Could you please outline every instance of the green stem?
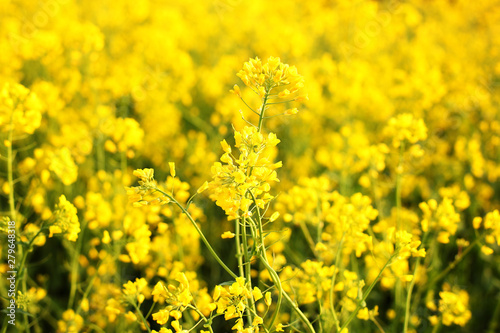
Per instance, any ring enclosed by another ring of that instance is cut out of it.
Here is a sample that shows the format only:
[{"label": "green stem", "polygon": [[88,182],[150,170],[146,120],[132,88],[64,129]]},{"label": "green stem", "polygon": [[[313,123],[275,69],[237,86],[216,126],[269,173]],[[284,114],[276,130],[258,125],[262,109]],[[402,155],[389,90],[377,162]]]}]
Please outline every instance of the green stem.
[{"label": "green stem", "polygon": [[157,191],[161,193],[167,197],[179,207],[195,228],[199,235],[202,240],[207,247],[209,251],[214,258],[224,269],[230,275],[235,279],[238,277],[231,269],[229,269],[216,253],[206,238],[203,233],[194,220],[188,211],[174,198],[169,194],[165,192],[158,188],[153,188]]},{"label": "green stem", "polygon": [[371,320],[377,327],[381,333],[385,333],[384,329],[382,327],[378,321],[377,321],[375,317],[373,317],[369,319],[371,319]]},{"label": "green stem", "polygon": [[408,329],[410,314],[411,299],[412,293],[415,283],[415,275],[419,267],[421,258],[419,257],[417,260],[413,273],[413,278],[409,285],[407,294],[406,303],[405,315],[404,322],[404,328],[403,332],[406,333]]},{"label": "green stem", "polygon": [[337,272],[340,262],[340,256],[342,249],[345,236],[345,232],[344,232],[341,239],[338,247],[336,253],[336,257],[334,270],[333,275],[331,280],[330,297],[330,306],[333,318],[334,318],[334,322],[338,332],[340,332],[339,320],[338,319],[335,311],[334,302],[334,289]]},{"label": "green stem", "polygon": [[[203,314],[199,309],[195,307],[190,304],[188,304],[187,307],[195,311],[203,319],[206,324],[210,323],[210,322]],[[208,328],[211,333],[214,333],[212,329],[211,325],[205,325],[204,327]]]},{"label": "green stem", "polygon": [[340,330],[341,333],[343,329],[347,327],[357,314],[360,309],[362,308],[365,303],[365,301],[368,296],[371,292],[374,287],[381,277],[383,272],[397,255],[399,251],[395,251],[391,256],[383,267],[374,281],[370,285],[365,293],[363,293],[363,298],[359,301],[357,306],[348,319],[342,326]]},{"label": "green stem", "polygon": [[274,313],[270,323],[268,327],[272,327],[277,316],[278,315],[282,300],[283,296],[289,303],[305,325],[308,333],[316,333],[312,325],[308,319],[304,314],[292,300],[288,294],[283,290],[280,279],[278,275],[274,269],[269,265],[265,248],[260,210],[256,203],[256,199],[254,195],[251,191],[248,191],[251,195],[256,208],[258,219],[258,225],[260,237],[260,242],[259,246],[261,249],[259,257],[261,262],[262,262],[268,271],[278,291],[278,302]]},{"label": "green stem", "polygon": [[[399,156],[399,160],[398,165],[396,171],[397,175],[396,176],[396,231],[400,231],[404,229],[403,228],[401,218],[402,199],[401,196],[402,185],[403,163],[403,155],[405,147],[404,141],[402,142],[400,147]],[[402,307],[403,294],[402,283],[398,278],[395,285],[395,299],[396,317],[393,323],[399,322],[400,311]]]},{"label": "green stem", "polygon": [[485,236],[482,236],[478,238],[464,250],[461,254],[457,256],[453,262],[444,270],[437,276],[435,277],[429,282],[425,285],[426,289],[428,289],[435,285],[438,281],[445,277],[448,273],[458,265],[469,252],[473,249],[475,245],[479,244],[480,242],[484,237]]},{"label": "green stem", "polygon": [[257,222],[259,233],[259,242],[260,254],[259,256],[261,261],[265,266],[269,273],[277,289],[278,293],[278,299],[275,310],[269,324],[269,327],[273,327],[275,321],[279,313],[282,301],[283,291],[281,284],[280,278],[276,272],[269,264],[267,257],[263,233],[262,220],[261,216],[260,209],[257,204],[256,199],[253,193],[249,190],[248,190],[253,200],[255,207],[257,215]]},{"label": "green stem", "polygon": [[302,232],[303,232],[304,235],[307,242],[313,253],[315,253],[315,244],[307,226],[305,221],[304,220],[300,220],[299,224]]},{"label": "green stem", "polygon": [[280,279],[277,273],[276,272],[270,265],[265,254],[265,248],[263,251],[264,253],[261,252],[260,257],[261,260],[264,265],[268,271],[272,280],[276,287],[278,292],[278,299],[277,301],[275,310],[271,319],[269,323],[269,327],[273,327],[275,320],[276,320],[279,313],[282,301],[283,294],[283,290]]},{"label": "green stem", "polygon": [[[84,293],[82,297],[82,301],[84,299],[88,299],[88,295],[89,295],[92,288],[97,277],[97,274],[94,274],[91,279],[91,280]],[[100,260],[96,266],[96,272],[97,272],[100,266],[104,261],[105,260]],[[78,315],[80,313],[81,309],[81,301],[76,310],[76,315]]]},{"label": "green stem", "polygon": [[[404,331],[402,332],[406,333],[408,329],[408,327],[410,316],[411,299],[413,290],[415,283],[415,277],[420,264],[421,260],[422,257],[418,257],[413,271],[413,278],[408,288],[406,303],[405,315],[404,326]],[[427,237],[429,233],[426,232],[423,237],[421,245],[425,244]]]},{"label": "green stem", "polygon": [[22,276],[22,272],[23,274],[25,269],[25,264],[27,256],[29,253],[33,243],[34,243],[35,240],[45,229],[43,226],[37,233],[30,241],[28,244],[27,249],[23,254],[22,256],[21,263],[19,267],[19,269],[18,276]]},{"label": "green stem", "polygon": [[131,301],[133,302],[130,302],[136,310],[140,317],[142,321],[146,327],[149,333],[151,333],[151,330],[149,326],[147,321],[143,315],[141,311],[137,305],[135,301]]},{"label": "green stem", "polygon": [[497,303],[495,309],[493,313],[492,320],[489,325],[488,329],[488,333],[492,333],[497,332],[499,317],[500,319],[500,294],[499,294]]},{"label": "green stem", "polygon": [[441,318],[439,321],[434,327],[432,331],[432,333],[436,333],[439,332],[439,331],[441,327],[442,323]]},{"label": "green stem", "polygon": [[149,317],[153,311],[155,306],[157,303],[158,302],[153,302],[153,303],[150,309],[146,315],[145,317],[146,319],[149,318]]},{"label": "green stem", "polygon": [[299,308],[297,305],[286,292],[286,291],[283,290],[283,295],[284,297],[288,302],[296,314],[298,315],[301,320],[306,326],[307,332],[311,333],[315,333],[315,331],[312,325],[308,319],[305,315]]},{"label": "green stem", "polygon": [[265,111],[266,106],[269,95],[271,89],[269,89],[269,91],[267,91],[263,98],[263,102],[261,108],[259,116],[259,119],[257,131],[260,132],[261,130],[264,117]]},{"label": "green stem", "polygon": [[402,226],[401,225],[401,198],[402,176],[402,166],[404,147],[404,143],[401,143],[398,166],[396,172],[397,173],[396,180],[396,209],[397,207],[396,214],[396,231],[400,231]]},{"label": "green stem", "polygon": [[[242,232],[243,240],[243,250],[245,274],[245,278],[248,284],[248,288],[252,291],[251,275],[251,264],[250,259],[248,255],[248,242],[246,228],[246,219],[245,217],[241,220],[243,220]],[[250,296],[250,304],[253,311],[255,312],[255,305],[254,298]],[[253,321],[253,315],[250,310],[248,312],[249,318],[249,322],[252,323]]]},{"label": "green stem", "polygon": [[240,219],[235,219],[235,230],[236,234],[235,238],[236,246],[236,250],[237,254],[236,255],[238,263],[239,273],[241,277],[244,277],[243,258],[242,250],[241,245],[241,232]]},{"label": "green stem", "polygon": [[68,304],[68,309],[72,309],[73,307],[75,297],[76,293],[78,278],[78,272],[79,264],[78,260],[80,252],[81,252],[82,240],[82,235],[79,236],[77,245],[75,246],[75,250],[73,255],[71,269],[71,283],[69,299]]},{"label": "green stem", "polygon": [[[13,170],[12,166],[13,164],[13,154],[12,150],[13,138],[13,124],[11,120],[10,130],[9,129],[8,140],[9,143],[7,149],[7,173],[9,189],[9,204],[10,214],[12,221],[16,221],[16,215],[14,199],[14,193]],[[20,225],[18,229],[20,230]]]}]

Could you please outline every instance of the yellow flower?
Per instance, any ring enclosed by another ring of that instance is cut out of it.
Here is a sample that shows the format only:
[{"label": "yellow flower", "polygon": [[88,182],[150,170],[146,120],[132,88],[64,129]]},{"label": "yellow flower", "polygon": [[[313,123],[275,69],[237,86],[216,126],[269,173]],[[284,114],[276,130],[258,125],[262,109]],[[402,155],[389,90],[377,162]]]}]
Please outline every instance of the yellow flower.
[{"label": "yellow flower", "polygon": [[243,65],[243,69],[237,74],[247,86],[258,90],[263,88],[266,94],[270,92],[274,88],[287,85],[287,88],[281,92],[281,97],[285,97],[292,93],[296,93],[303,87],[304,83],[303,76],[299,75],[295,66],[290,66],[281,62],[280,58],[276,57],[269,57],[267,63],[263,64],[259,58],[251,59]]},{"label": "yellow flower", "polygon": [[[467,292],[456,288],[452,289],[454,290],[445,290],[439,293],[440,298],[439,305],[439,310],[442,315],[443,324],[446,326],[450,326],[454,323],[463,327],[470,320],[471,316],[471,312],[468,307],[469,300],[469,296]],[[443,288],[447,289],[445,285]]]},{"label": "yellow flower", "polygon": [[137,300],[140,305],[144,300],[145,298],[144,292],[145,293],[148,284],[146,280],[143,278],[136,278],[135,282],[129,281],[125,284],[123,286],[123,293],[128,296],[131,296],[132,298]]},{"label": "yellow flower", "polygon": [[451,199],[445,197],[439,205],[436,200],[432,199],[427,202],[423,202],[418,205],[423,212],[422,227],[423,231],[427,231],[429,229],[439,231],[438,238],[438,242],[445,244],[449,242],[449,237],[456,234],[460,220],[460,215],[456,212]]},{"label": "yellow flower", "polygon": [[62,320],[58,320],[58,332],[78,332],[83,328],[84,320],[80,315],[76,314],[74,310],[70,309],[65,311],[64,311],[62,315]]},{"label": "yellow flower", "polygon": [[358,311],[357,318],[364,320],[368,320],[370,319],[369,312],[368,308],[366,307],[364,308],[363,308]]},{"label": "yellow flower", "polygon": [[241,91],[238,85],[236,84],[234,85],[232,90],[229,91],[232,93],[233,93],[239,97],[241,97]]},{"label": "yellow flower", "polygon": [[394,147],[396,148],[400,147],[402,142],[407,141],[411,144],[414,144],[420,141],[427,139],[427,128],[424,123],[423,119],[415,119],[413,114],[408,113],[404,113],[390,119],[388,124],[384,131],[386,136],[392,137],[392,142]]},{"label": "yellow flower", "polygon": [[481,252],[485,254],[486,255],[490,255],[494,253],[493,249],[490,248],[490,247],[483,245],[481,248]]},{"label": "yellow flower", "polygon": [[227,231],[225,232],[221,235],[222,240],[223,239],[227,239],[234,238],[235,236],[235,234],[229,231]]},{"label": "yellow flower", "polygon": [[154,170],[150,168],[145,168],[147,169],[138,169],[133,172],[133,175],[139,178],[142,182],[147,183],[148,183],[152,181],[154,176]]},{"label": "yellow flower", "polygon": [[261,290],[257,287],[255,286],[252,292],[253,296],[255,301],[257,301],[263,298],[263,296]]},{"label": "yellow flower", "polygon": [[271,292],[266,292],[265,295],[265,304],[268,306],[270,306],[272,302],[271,296]]},{"label": "yellow flower", "polygon": [[133,312],[129,311],[124,315],[127,322],[129,323],[133,323],[137,321],[138,319],[137,317]]},{"label": "yellow flower", "polygon": [[216,162],[212,167],[213,180],[209,185],[213,192],[210,197],[215,201],[217,205],[224,209],[229,219],[235,219],[246,213],[253,201],[253,197],[255,197],[255,202],[262,210],[273,197],[268,194],[270,187],[270,183],[278,181],[275,169],[281,167],[281,163],[270,163],[270,156],[273,147],[277,145],[280,141],[274,133],[267,134],[267,137],[258,132],[255,127],[245,127],[242,132],[236,131],[234,136],[239,155],[237,159],[228,153],[232,150],[224,140],[221,144],[225,152],[221,158],[222,163]]},{"label": "yellow flower", "polygon": [[50,159],[49,170],[53,171],[63,183],[65,185],[70,185],[74,183],[77,179],[78,175],[78,168],[73,159],[71,153],[69,149],[64,147],[53,153],[50,153]]},{"label": "yellow flower", "polygon": [[170,313],[167,309],[163,309],[155,313],[153,313],[152,317],[158,324],[163,325],[167,323],[169,319]]},{"label": "yellow flower", "polygon": [[104,230],[102,240],[103,244],[109,244],[111,241],[111,239],[108,231],[106,230]]},{"label": "yellow flower", "polygon": [[21,133],[33,134],[36,129],[41,125],[43,107],[37,96],[27,88],[20,84],[16,84],[4,83],[0,90],[0,131],[8,131],[12,129],[15,134],[23,134]]},{"label": "yellow flower", "polygon": [[252,324],[252,326],[256,326],[264,324],[263,323],[263,319],[261,317],[257,316],[256,316],[253,321]]},{"label": "yellow flower", "polygon": [[53,214],[55,222],[48,227],[50,232],[49,237],[51,237],[55,234],[64,234],[65,238],[71,241],[76,241],[78,237],[80,230],[80,225],[78,220],[77,211],[74,205],[69,202],[64,195],[60,195],[59,202],[56,206],[56,209]]}]

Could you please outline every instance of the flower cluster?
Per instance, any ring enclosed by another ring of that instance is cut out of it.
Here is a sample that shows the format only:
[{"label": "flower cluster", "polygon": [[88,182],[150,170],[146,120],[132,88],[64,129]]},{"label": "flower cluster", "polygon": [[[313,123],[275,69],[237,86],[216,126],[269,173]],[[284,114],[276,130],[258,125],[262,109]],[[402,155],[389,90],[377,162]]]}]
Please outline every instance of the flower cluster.
[{"label": "flower cluster", "polygon": [[440,319],[445,326],[458,325],[464,327],[470,319],[472,315],[469,306],[469,295],[467,292],[456,287],[452,287],[447,283],[443,285],[443,291],[439,292],[440,297],[438,307],[434,303],[430,302],[426,303],[428,308],[434,311],[438,310],[441,317],[435,316],[430,317],[431,324],[436,325]]},{"label": "flower cluster", "polygon": [[425,124],[423,119],[415,119],[414,115],[410,113],[404,113],[390,119],[387,126],[384,131],[385,135],[392,138],[392,145],[396,148],[400,147],[402,143],[406,141],[411,144],[415,144],[419,141],[427,140],[427,128]]},{"label": "flower cluster", "polygon": [[0,94],[0,131],[8,131],[12,130],[17,134],[25,133],[32,134],[41,124],[43,107],[37,95],[21,84],[16,84],[6,83],[1,87]]},{"label": "flower cluster", "polygon": [[256,315],[248,328],[244,328],[244,321],[243,319],[244,313],[247,308],[247,300],[253,298],[255,302],[263,299],[268,308],[271,304],[271,293],[267,292],[264,297],[261,290],[256,286],[251,292],[247,288],[244,277],[238,277],[236,281],[228,287],[216,286],[214,293],[214,301],[217,308],[216,312],[219,314],[224,314],[225,320],[236,319],[236,324],[231,328],[239,333],[252,333],[260,331],[258,326],[263,324],[263,319],[257,315]]},{"label": "flower cluster", "polygon": [[493,210],[495,211],[487,213],[483,220],[481,217],[475,217],[473,220],[473,225],[474,229],[479,229],[482,225],[486,233],[485,240],[488,245],[482,245],[481,251],[487,255],[490,255],[494,252],[492,248],[495,243],[500,247],[500,214],[498,210]]},{"label": "flower cluster", "polygon": [[[0,248],[0,273],[17,270],[16,301],[22,311],[16,318],[16,329],[23,332],[101,332],[146,331],[166,333],[273,332],[459,332],[498,327],[496,299],[487,296],[498,292],[500,229],[499,163],[500,139],[499,32],[500,12],[495,0],[465,1],[370,1],[277,1],[185,1],[107,0],[0,1],[0,51],[0,244],[16,246],[13,264],[13,248]],[[0,279],[0,308],[8,307],[8,280]],[[9,330],[8,317],[1,316],[0,333]]]},{"label": "flower cluster", "polygon": [[49,227],[50,232],[49,237],[51,237],[55,234],[64,234],[64,237],[69,240],[74,242],[78,239],[78,235],[81,231],[79,222],[77,214],[77,210],[75,206],[68,201],[64,195],[59,196],[59,202],[56,206],[54,213],[53,212],[54,221]]},{"label": "flower cluster", "polygon": [[[257,93],[262,98],[276,97],[281,99],[286,98],[290,99],[304,87],[304,78],[298,72],[295,66],[290,66],[281,62],[280,58],[276,57],[269,57],[266,63],[262,64],[262,62],[259,58],[251,59],[243,64],[243,69],[238,72],[237,76],[241,78],[245,85],[249,87]],[[233,92],[240,97],[241,93],[238,86],[235,86]],[[270,96],[270,92],[275,88],[280,89],[278,88],[285,87],[279,91]],[[302,96],[299,100],[304,98]]]},{"label": "flower cluster", "polygon": [[154,178],[154,170],[150,168],[142,169],[135,170],[133,174],[140,179],[138,184],[141,186],[131,187],[127,187],[127,192],[129,203],[131,203],[136,207],[140,207],[146,205],[161,205],[165,204],[169,202],[168,198],[167,198],[159,192],[155,190],[157,184]]},{"label": "flower cluster", "polygon": [[269,192],[272,183],[279,181],[275,169],[282,167],[282,162],[272,163],[274,148],[280,141],[273,132],[265,135],[257,131],[255,127],[246,127],[240,132],[236,131],[234,136],[235,140],[235,147],[238,151],[238,155],[232,153],[232,149],[224,139],[221,144],[225,153],[220,157],[221,162],[215,162],[212,168],[213,179],[208,185],[213,192],[210,197],[225,211],[229,219],[235,219],[249,212],[252,203],[263,209],[273,197]]},{"label": "flower cluster", "polygon": [[422,202],[419,206],[425,216],[421,222],[423,231],[432,230],[438,231],[438,235],[437,238],[439,242],[445,244],[449,243],[449,237],[456,234],[460,220],[460,215],[456,212],[451,199],[445,197],[439,205],[436,200],[432,199],[427,202]]}]

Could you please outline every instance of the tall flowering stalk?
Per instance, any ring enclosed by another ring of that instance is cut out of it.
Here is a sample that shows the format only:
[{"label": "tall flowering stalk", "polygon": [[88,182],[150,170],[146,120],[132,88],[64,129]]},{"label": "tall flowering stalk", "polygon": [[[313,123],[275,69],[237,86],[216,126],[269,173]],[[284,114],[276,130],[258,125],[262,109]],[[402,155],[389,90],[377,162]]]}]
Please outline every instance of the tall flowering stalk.
[{"label": "tall flowering stalk", "polygon": [[[282,162],[274,162],[273,158],[276,146],[280,141],[274,133],[263,134],[264,119],[280,115],[292,115],[298,112],[297,108],[289,109],[280,114],[268,115],[271,106],[277,104],[286,104],[307,99],[307,97],[299,94],[304,86],[304,80],[295,67],[282,63],[279,58],[270,57],[265,64],[258,57],[245,63],[238,75],[246,85],[261,98],[261,105],[255,110],[242,97],[241,90],[237,84],[232,90],[258,118],[258,124],[250,124],[241,130],[235,130],[233,147],[224,140],[220,143],[224,152],[219,162],[215,162],[212,168],[213,179],[201,187],[197,193],[210,188],[212,200],[225,211],[228,220],[235,220],[235,233],[225,232],[224,237],[235,237],[238,262],[239,276],[234,273],[218,256],[188,211],[190,199],[186,207],[177,201],[169,190],[159,185],[154,179],[154,169],[135,170],[134,175],[140,178],[139,186],[128,188],[129,200],[136,206],[173,203],[178,206],[196,228],[202,240],[216,260],[236,281],[228,290],[218,285],[214,297],[214,312],[209,317],[205,317],[206,326],[210,328],[212,317],[223,314],[226,320],[237,319],[233,329],[239,332],[256,332],[262,326],[266,332],[275,331],[282,331],[282,323],[276,324],[284,297],[301,320],[307,332],[316,332],[306,316],[283,289],[280,278],[267,257],[264,228],[265,222],[272,222],[280,215],[276,213],[269,217],[264,216],[269,204],[275,198],[270,192],[273,183],[279,181],[276,170],[282,166]],[[264,301],[268,308],[264,314],[258,313],[256,302],[263,298],[262,291],[256,286],[252,286],[251,270],[252,260],[255,256],[267,270],[274,285],[272,289],[277,293],[277,299],[270,319],[265,318],[272,304],[272,292],[266,292]],[[175,178],[175,166],[171,163],[171,175]],[[160,325],[166,322],[163,317],[158,314],[152,318],[162,318]],[[189,308],[187,303],[184,308]]]}]

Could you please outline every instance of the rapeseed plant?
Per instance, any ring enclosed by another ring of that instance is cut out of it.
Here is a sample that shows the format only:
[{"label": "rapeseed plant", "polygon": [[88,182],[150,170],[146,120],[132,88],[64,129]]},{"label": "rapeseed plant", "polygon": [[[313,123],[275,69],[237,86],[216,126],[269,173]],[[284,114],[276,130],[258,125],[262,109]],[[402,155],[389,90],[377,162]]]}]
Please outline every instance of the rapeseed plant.
[{"label": "rapeseed plant", "polygon": [[[319,2],[209,1],[191,2],[128,0],[110,2],[59,0],[40,1],[14,0],[0,3],[0,211],[1,333],[10,332],[266,332],[496,332],[500,324],[499,282],[500,204],[498,197],[500,131],[499,108],[499,13],[495,1],[351,1]],[[9,303],[16,300],[15,327],[10,322]],[[15,271],[15,282],[6,279]]]}]

